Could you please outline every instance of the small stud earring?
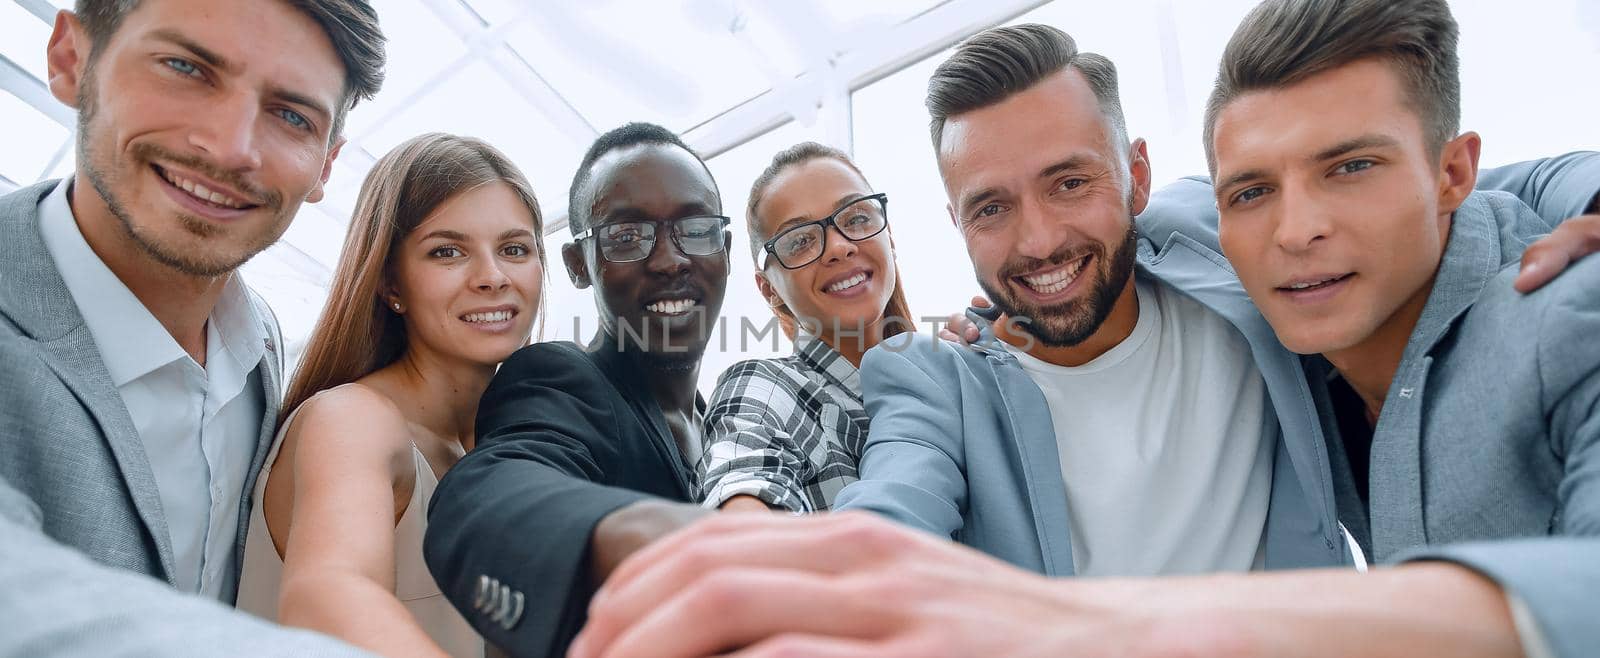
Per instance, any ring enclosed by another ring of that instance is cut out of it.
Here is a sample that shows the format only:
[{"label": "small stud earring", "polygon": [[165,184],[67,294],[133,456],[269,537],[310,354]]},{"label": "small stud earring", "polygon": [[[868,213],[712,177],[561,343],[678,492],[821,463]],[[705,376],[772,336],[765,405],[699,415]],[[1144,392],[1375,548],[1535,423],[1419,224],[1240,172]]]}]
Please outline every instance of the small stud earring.
[{"label": "small stud earring", "polygon": [[402,304],[399,302],[394,302],[392,306],[396,312],[402,311]]}]

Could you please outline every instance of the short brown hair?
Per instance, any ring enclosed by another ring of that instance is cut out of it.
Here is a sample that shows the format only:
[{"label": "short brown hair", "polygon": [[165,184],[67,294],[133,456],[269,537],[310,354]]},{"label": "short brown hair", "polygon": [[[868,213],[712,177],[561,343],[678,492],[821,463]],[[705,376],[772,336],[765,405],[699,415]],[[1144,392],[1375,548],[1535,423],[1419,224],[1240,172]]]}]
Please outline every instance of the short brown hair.
[{"label": "short brown hair", "polygon": [[1022,24],[988,29],[964,41],[952,56],[938,66],[928,84],[926,105],[931,117],[930,131],[935,151],[939,149],[944,126],[949,117],[997,104],[1054,74],[1068,68],[1076,69],[1086,78],[1118,142],[1126,145],[1127,129],[1119,98],[1116,68],[1108,58],[1094,53],[1079,52],[1073,38],[1057,28],[1040,24]]},{"label": "short brown hair", "polygon": [[1428,147],[1435,153],[1458,133],[1460,113],[1459,61],[1457,53],[1458,27],[1445,0],[1267,0],[1251,11],[1235,31],[1222,56],[1217,80],[1206,109],[1203,138],[1209,167],[1215,174],[1214,129],[1217,117],[1226,105],[1246,93],[1289,86],[1309,77],[1366,58],[1382,58],[1400,74],[1409,101],[1423,121]]},{"label": "short brown hair", "polygon": [[[345,113],[361,100],[371,99],[380,89],[384,80],[385,52],[385,38],[380,29],[376,12],[366,0],[285,0],[293,7],[310,17],[323,28],[346,69],[344,92],[329,139],[335,138],[341,133]],[[95,56],[110,39],[129,13],[138,7],[142,0],[75,0],[74,13],[90,38],[92,48],[90,56],[91,65]]]}]

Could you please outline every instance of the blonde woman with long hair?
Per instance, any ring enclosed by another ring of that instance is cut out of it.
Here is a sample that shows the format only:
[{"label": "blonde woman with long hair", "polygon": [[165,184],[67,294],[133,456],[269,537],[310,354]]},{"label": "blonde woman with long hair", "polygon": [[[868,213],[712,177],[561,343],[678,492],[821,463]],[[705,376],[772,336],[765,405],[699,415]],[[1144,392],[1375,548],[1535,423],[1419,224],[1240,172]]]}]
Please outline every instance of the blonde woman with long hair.
[{"label": "blonde woman with long hair", "polygon": [[430,133],[405,142],[380,160],[364,182],[327,303],[289,387],[280,432],[258,482],[247,541],[239,607],[284,624],[318,630],[388,656],[483,655],[483,641],[442,596],[423,563],[421,547],[429,498],[438,480],[472,446],[478,401],[500,362],[528,342],[540,308],[545,259],[540,240],[542,221],[530,184],[502,153],[476,139]]}]

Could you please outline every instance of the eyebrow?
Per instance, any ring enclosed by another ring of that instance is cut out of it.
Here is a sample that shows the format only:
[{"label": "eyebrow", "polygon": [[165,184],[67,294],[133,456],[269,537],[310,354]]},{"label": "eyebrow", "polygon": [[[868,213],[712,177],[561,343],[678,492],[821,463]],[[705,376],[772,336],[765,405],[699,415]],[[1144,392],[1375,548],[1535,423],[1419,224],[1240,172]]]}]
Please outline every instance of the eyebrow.
[{"label": "eyebrow", "polygon": [[1354,151],[1363,149],[1381,147],[1392,147],[1398,144],[1396,140],[1388,136],[1377,134],[1367,134],[1350,139],[1323,150],[1312,156],[1310,160],[1314,162],[1328,160],[1340,157]]},{"label": "eyebrow", "polygon": [[[438,238],[457,241],[468,241],[469,237],[465,234],[451,229],[439,229],[423,235],[420,239],[423,240]],[[523,228],[513,228],[505,231],[498,236],[497,241],[501,241],[515,237],[528,237],[532,236],[532,232]]]},{"label": "eyebrow", "polygon": [[1242,183],[1260,179],[1266,177],[1266,171],[1262,169],[1251,169],[1231,174],[1213,186],[1214,194],[1220,199],[1225,190]]},{"label": "eyebrow", "polygon": [[975,205],[992,199],[1000,195],[1004,188],[997,186],[992,186],[967,195],[960,202],[957,207],[959,212],[963,214],[970,208]]},{"label": "eyebrow", "polygon": [[166,41],[188,50],[208,65],[212,67],[227,70],[234,69],[233,63],[225,57],[201,45],[190,38],[170,28],[163,28],[151,32],[150,36],[156,39]]},{"label": "eyebrow", "polygon": [[[156,39],[169,42],[191,52],[199,59],[209,66],[226,71],[232,71],[236,69],[234,62],[178,32],[169,28],[153,30],[150,36]],[[332,117],[333,110],[325,103],[314,99],[306,94],[279,87],[273,87],[268,90],[270,95],[288,103],[299,105],[321,114],[323,118]]]},{"label": "eyebrow", "polygon": [[314,99],[307,95],[292,91],[279,87],[272,87],[268,90],[270,95],[288,103],[302,106],[327,118],[333,116],[333,110],[323,102]]},{"label": "eyebrow", "polygon": [[[1065,172],[1086,169],[1095,161],[1088,156],[1083,154],[1075,154],[1041,169],[1035,178],[1047,178]],[[991,199],[999,195],[1005,188],[997,186],[982,189],[976,192],[966,195],[957,206],[958,210],[963,213],[974,205]]]},{"label": "eyebrow", "polygon": [[1048,166],[1041,170],[1036,178],[1047,178],[1065,172],[1086,169],[1093,162],[1090,158],[1082,154],[1078,154]]},{"label": "eyebrow", "polygon": [[[845,203],[863,199],[874,195],[871,193],[866,193],[852,192],[838,198],[833,205],[834,209],[830,214],[836,213],[845,208]],[[772,232],[775,235],[794,225],[814,221],[818,219],[802,215],[787,220],[779,224]]]},{"label": "eyebrow", "polygon": [[421,241],[434,238],[440,238],[448,240],[465,241],[468,239],[466,235],[457,231],[446,229],[440,229],[428,233],[421,237]]},{"label": "eyebrow", "polygon": [[634,206],[625,206],[612,209],[596,218],[602,221],[593,222],[596,226],[604,224],[622,222],[637,222],[668,221],[688,217],[711,216],[722,216],[716,210],[700,201],[694,201],[679,205],[672,213],[673,217],[666,219],[657,219],[644,209]]}]

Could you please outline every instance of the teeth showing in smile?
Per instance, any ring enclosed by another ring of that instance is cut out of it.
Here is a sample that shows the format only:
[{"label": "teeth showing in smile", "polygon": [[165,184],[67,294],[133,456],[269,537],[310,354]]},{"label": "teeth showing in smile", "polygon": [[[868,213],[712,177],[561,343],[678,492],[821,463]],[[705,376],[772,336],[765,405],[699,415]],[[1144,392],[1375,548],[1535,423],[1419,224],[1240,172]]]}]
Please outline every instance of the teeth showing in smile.
[{"label": "teeth showing in smile", "polygon": [[1024,283],[1038,293],[1047,295],[1059,292],[1070,286],[1087,262],[1089,257],[1085,256],[1070,264],[1047,272],[1020,277]]},{"label": "teeth showing in smile", "polygon": [[200,200],[224,207],[235,209],[241,209],[249,205],[244,202],[210,189],[193,181],[178,176],[161,167],[159,171],[165,180]]},{"label": "teeth showing in smile", "polygon": [[1291,290],[1302,290],[1310,288],[1319,287],[1329,283],[1337,281],[1343,278],[1343,276],[1336,276],[1312,282],[1305,282],[1293,283],[1285,287]]},{"label": "teeth showing in smile", "polygon": [[479,313],[472,313],[462,316],[462,319],[471,323],[491,323],[507,321],[513,316],[513,312],[508,310]]},{"label": "teeth showing in smile", "polygon": [[868,278],[867,274],[863,273],[859,273],[849,278],[825,287],[825,292],[834,293],[852,288],[865,282]]},{"label": "teeth showing in smile", "polygon": [[646,309],[652,312],[671,315],[687,313],[695,304],[694,300],[685,299],[680,300],[663,300],[647,305]]}]

